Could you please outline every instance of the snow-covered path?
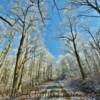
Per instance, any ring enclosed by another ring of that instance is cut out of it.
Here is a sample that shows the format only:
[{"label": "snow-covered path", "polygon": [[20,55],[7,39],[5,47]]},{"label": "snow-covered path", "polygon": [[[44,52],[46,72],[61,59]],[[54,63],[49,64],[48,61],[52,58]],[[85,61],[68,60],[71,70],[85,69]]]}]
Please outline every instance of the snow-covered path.
[{"label": "snow-covered path", "polygon": [[16,99],[14,100],[98,100],[93,98],[93,97],[87,95],[80,91],[75,91],[77,92],[73,91],[74,90],[70,87],[69,87],[68,83],[65,81],[49,81],[51,82],[47,82],[41,85],[37,86],[37,90],[31,90],[29,94],[27,96],[25,95],[21,95],[23,96],[19,97]]}]

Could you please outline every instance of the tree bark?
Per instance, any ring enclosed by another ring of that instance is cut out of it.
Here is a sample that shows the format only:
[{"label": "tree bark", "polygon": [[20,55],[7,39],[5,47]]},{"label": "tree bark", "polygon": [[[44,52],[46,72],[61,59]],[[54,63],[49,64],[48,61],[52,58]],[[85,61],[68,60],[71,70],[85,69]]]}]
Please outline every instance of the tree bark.
[{"label": "tree bark", "polygon": [[25,37],[26,33],[23,32],[22,35],[19,46],[16,59],[16,63],[14,73],[13,84],[12,88],[11,97],[14,97],[16,92],[17,92],[17,91],[19,87],[18,88],[20,80],[20,75],[21,73],[19,72],[23,72],[20,70],[24,69],[21,67],[24,67],[20,65],[22,65],[22,49]]},{"label": "tree bark", "polygon": [[78,65],[81,73],[82,79],[85,79],[85,74],[81,64],[80,57],[77,51],[76,45],[74,40],[73,42],[74,50],[74,51]]}]

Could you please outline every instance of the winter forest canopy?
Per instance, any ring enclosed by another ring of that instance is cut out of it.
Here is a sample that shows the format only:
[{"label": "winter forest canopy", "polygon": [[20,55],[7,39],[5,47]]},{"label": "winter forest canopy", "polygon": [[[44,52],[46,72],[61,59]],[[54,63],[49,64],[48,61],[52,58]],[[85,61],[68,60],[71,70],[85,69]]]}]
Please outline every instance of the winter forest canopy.
[{"label": "winter forest canopy", "polygon": [[[62,84],[60,87],[65,95],[66,93],[68,97],[71,94],[66,90],[69,89],[73,92],[74,91],[79,91],[83,93],[92,93],[94,92],[100,94],[100,56],[100,0],[0,0],[0,98],[9,98],[6,100],[30,100],[32,99],[16,99],[21,95],[29,95],[33,91],[38,91],[38,95],[40,93],[39,89],[42,87],[41,84],[45,84],[49,87],[50,84],[57,86],[54,84]],[[38,96],[38,99],[32,94],[33,98],[32,100],[42,100],[40,96]],[[97,98],[95,95],[95,100],[100,100],[100,95]],[[93,100],[91,99],[82,99],[85,100]],[[44,90],[46,85],[43,86]],[[67,98],[69,100],[75,100],[71,99]],[[61,100],[66,100],[64,99],[58,99]],[[31,92],[24,92],[29,91]],[[52,99],[55,100],[57,99]]]}]

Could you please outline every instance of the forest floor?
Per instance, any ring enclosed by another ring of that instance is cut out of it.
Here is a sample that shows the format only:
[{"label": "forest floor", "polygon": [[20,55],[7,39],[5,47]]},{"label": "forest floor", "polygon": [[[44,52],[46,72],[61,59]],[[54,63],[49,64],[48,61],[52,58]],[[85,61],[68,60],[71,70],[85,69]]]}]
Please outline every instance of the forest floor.
[{"label": "forest floor", "polygon": [[[93,82],[89,81],[87,82],[86,80],[86,84],[80,80],[67,81],[65,80],[59,80],[57,81],[52,81],[46,82],[42,84],[37,86],[33,89],[32,89],[28,92],[24,92],[24,93],[18,96],[14,99],[11,99],[7,98],[9,99],[5,98],[7,99],[0,98],[0,100],[100,100],[100,96],[99,93],[100,93],[98,90],[96,94],[96,92],[96,91],[92,89],[94,89],[94,85],[96,85],[97,86],[97,83],[94,84]],[[99,89],[97,87],[95,88]],[[82,87],[81,85],[82,83]],[[99,87],[99,84],[98,86]],[[97,94],[98,93],[98,96]]]},{"label": "forest floor", "polygon": [[[100,96],[96,96],[95,93],[92,92],[90,93],[85,92],[80,89],[79,88],[76,84],[75,86],[75,81],[76,80],[72,81],[72,83],[69,81],[64,80],[61,80],[57,81],[50,81],[38,86],[37,88],[36,86],[36,90],[32,90],[28,95],[23,95],[16,98],[15,100],[100,100],[100,98],[97,98]],[[74,81],[74,86],[72,86],[72,85]],[[77,84],[77,81],[76,82]]]}]

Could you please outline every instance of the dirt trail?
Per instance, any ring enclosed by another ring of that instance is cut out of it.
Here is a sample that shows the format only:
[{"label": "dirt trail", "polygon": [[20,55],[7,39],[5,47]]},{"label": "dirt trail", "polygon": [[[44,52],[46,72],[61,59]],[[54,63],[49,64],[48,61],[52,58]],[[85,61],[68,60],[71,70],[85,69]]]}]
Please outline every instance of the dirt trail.
[{"label": "dirt trail", "polygon": [[[12,100],[89,100],[91,99],[86,99],[86,98],[85,94],[79,91],[78,92],[74,92],[68,89],[69,90],[66,89],[62,81],[49,81],[51,82],[47,82],[41,85],[37,86],[30,91],[27,92],[17,97],[15,97],[17,98]],[[54,99],[55,98],[57,99]],[[60,99],[61,98],[63,99]]]}]

